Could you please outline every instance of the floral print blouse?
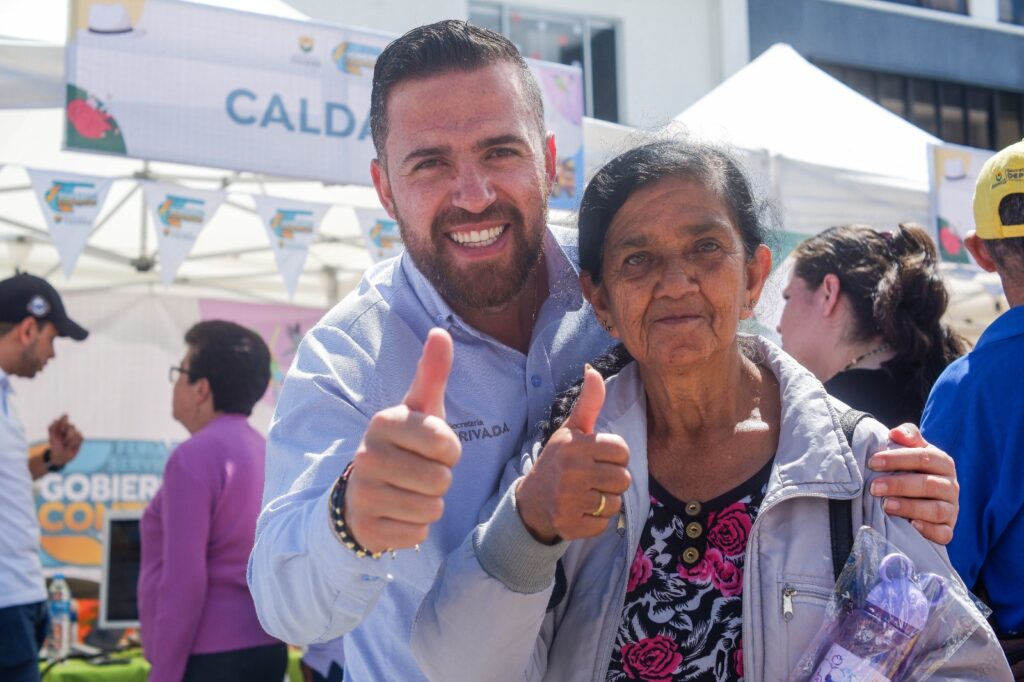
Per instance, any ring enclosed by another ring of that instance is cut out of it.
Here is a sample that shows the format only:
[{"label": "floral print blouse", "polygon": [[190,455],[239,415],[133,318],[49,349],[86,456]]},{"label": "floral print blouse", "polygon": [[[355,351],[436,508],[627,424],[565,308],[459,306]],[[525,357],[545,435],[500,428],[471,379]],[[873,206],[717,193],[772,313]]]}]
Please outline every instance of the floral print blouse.
[{"label": "floral print blouse", "polygon": [[729,492],[706,502],[678,501],[651,477],[649,481],[651,508],[631,568],[624,606],[606,682],[742,681],[743,677],[742,630],[742,595],[744,560],[748,536],[765,492],[772,464],[770,460],[757,474]]}]

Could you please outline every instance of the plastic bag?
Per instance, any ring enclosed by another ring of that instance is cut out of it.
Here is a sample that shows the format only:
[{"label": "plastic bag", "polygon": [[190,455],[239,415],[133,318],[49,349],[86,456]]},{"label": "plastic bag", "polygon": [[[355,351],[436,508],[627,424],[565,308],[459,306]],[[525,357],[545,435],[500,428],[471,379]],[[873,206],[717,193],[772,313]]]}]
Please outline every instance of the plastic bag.
[{"label": "plastic bag", "polygon": [[865,526],[858,531],[851,556],[837,582],[826,610],[825,621],[791,675],[791,682],[900,682],[926,679],[951,657],[985,620],[986,616],[960,582],[929,573],[917,574],[912,561],[877,532]]}]

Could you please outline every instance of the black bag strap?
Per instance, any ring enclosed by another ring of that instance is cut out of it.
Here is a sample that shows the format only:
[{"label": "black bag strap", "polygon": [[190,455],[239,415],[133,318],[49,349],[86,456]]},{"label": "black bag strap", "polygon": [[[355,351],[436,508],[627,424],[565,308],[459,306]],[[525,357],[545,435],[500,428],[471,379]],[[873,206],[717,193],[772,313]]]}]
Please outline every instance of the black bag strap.
[{"label": "black bag strap", "polygon": [[[854,539],[854,533],[852,517],[852,500],[836,499],[829,499],[829,508],[831,551],[834,575],[837,581],[845,565],[852,550]],[[864,412],[851,409],[840,415],[840,425],[848,443],[852,449],[854,431],[859,422],[870,415]]]}]

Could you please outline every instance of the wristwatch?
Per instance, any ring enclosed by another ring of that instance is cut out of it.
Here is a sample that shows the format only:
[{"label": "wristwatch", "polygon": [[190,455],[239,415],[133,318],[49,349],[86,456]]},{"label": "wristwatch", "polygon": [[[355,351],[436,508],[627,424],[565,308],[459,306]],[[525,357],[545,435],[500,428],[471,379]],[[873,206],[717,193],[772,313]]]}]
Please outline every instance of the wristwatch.
[{"label": "wristwatch", "polygon": [[58,472],[62,470],[65,465],[60,465],[53,463],[51,455],[52,455],[51,449],[47,447],[42,456],[43,461],[49,472]]}]

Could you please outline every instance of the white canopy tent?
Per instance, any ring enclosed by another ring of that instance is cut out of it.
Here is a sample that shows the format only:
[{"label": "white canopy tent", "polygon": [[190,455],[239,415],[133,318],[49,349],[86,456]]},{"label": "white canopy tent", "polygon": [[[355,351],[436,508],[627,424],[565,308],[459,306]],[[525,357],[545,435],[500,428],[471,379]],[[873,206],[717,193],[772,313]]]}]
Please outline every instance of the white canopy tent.
[{"label": "white canopy tent", "polygon": [[764,167],[774,195],[784,212],[784,225],[791,232],[815,233],[830,225],[858,221],[884,228],[909,219],[926,224],[929,220],[928,144],[942,144],[940,140],[880,106],[813,66],[788,45],[776,44],[675,118],[696,136],[724,141],[762,158],[754,162]]},{"label": "white canopy tent", "polygon": [[[726,142],[744,154],[753,173],[759,175],[780,214],[784,231],[782,249],[785,253],[804,235],[815,234],[832,225],[864,222],[884,231],[906,221],[931,226],[929,147],[942,141],[866,98],[808,62],[787,44],[776,44],[674,119],[696,137]],[[964,276],[950,271],[948,279],[953,297],[948,317],[964,333],[974,338],[1001,311],[998,280],[989,275]],[[773,329],[780,309],[777,290],[767,295],[759,317]]]}]

